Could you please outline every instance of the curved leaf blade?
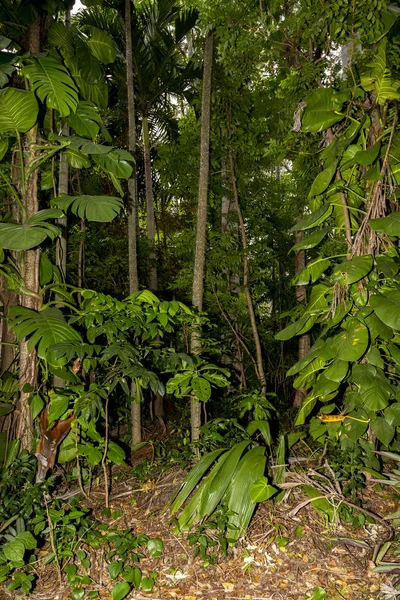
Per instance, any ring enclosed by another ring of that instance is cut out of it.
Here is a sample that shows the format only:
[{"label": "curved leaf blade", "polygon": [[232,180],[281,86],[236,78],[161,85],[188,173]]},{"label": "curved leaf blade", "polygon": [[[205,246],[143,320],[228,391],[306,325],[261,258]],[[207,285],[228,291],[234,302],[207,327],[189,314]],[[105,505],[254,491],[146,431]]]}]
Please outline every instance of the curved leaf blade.
[{"label": "curved leaf blade", "polygon": [[35,125],[38,114],[38,104],[33,92],[14,88],[8,88],[0,91],[0,134],[20,132],[25,132]]}]

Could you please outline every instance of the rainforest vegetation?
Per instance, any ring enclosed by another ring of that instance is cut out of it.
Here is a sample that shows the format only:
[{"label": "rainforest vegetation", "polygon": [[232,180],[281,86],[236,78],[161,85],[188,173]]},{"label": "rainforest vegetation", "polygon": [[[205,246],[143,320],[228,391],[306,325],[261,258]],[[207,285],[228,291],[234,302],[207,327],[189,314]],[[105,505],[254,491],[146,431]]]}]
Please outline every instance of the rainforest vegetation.
[{"label": "rainforest vegetation", "polygon": [[[381,536],[372,546],[361,539],[373,573],[385,574],[380,598],[398,598],[397,529],[400,519],[390,502],[400,490],[400,218],[398,209],[400,178],[400,4],[386,0],[87,0],[78,8],[72,0],[2,0],[0,7],[0,583],[5,598],[36,593],[42,563],[74,599],[101,597],[101,583],[92,575],[89,549],[101,549],[114,600],[156,590],[159,573],[139,566],[144,555],[157,560],[163,553],[163,533],[125,526],[112,501],[125,477],[136,487],[173,473],[176,478],[166,497],[171,530],[184,535],[206,566],[234,551],[260,508],[301,498],[296,511],[314,510],[332,530],[345,522],[354,527],[381,526]],[[330,596],[318,586],[303,598],[377,598],[376,594]],[[370,488],[387,508],[376,510],[364,500]],[[102,518],[93,510],[93,490],[101,490]],[[291,540],[275,528],[273,543],[283,547]]]}]

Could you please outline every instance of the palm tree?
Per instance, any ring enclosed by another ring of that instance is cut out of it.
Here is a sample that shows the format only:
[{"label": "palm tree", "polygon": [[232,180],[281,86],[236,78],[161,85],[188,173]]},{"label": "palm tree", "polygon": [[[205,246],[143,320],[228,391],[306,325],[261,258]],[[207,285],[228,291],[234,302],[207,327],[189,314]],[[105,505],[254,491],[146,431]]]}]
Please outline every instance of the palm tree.
[{"label": "palm tree", "polygon": [[[134,74],[135,104],[140,117],[141,123],[145,184],[148,250],[148,287],[153,290],[157,289],[157,271],[155,249],[155,239],[156,229],[153,190],[153,181],[151,151],[153,139],[168,128],[175,99],[190,94],[190,81],[199,76],[199,72],[185,54],[183,46],[187,35],[197,21],[197,11],[193,9],[183,10],[181,5],[174,0],[144,0],[136,5],[132,3],[133,10],[131,27],[132,35],[132,53],[130,57]],[[116,3],[114,9],[107,7],[92,7],[78,14],[77,23],[82,27],[95,27],[112,33],[114,41],[122,53],[126,53],[126,36],[118,18],[118,11],[126,16],[126,7]]]},{"label": "palm tree", "polygon": [[168,111],[174,98],[184,95],[189,91],[189,83],[196,74],[182,51],[182,44],[187,34],[193,27],[197,19],[197,13],[193,10],[182,11],[181,7],[170,0],[146,0],[137,6],[134,17],[133,32],[133,60],[136,79],[137,103],[141,118],[145,175],[148,251],[149,271],[149,288],[157,290],[157,269],[155,261],[155,218],[153,194],[150,129],[149,121],[153,119],[160,123],[160,115]]}]

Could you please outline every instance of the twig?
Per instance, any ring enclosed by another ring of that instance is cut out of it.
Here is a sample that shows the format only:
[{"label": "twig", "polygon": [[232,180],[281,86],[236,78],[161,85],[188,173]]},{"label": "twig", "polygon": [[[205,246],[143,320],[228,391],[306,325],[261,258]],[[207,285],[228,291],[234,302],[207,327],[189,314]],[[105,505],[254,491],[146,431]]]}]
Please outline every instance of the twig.
[{"label": "twig", "polygon": [[[124,497],[128,496],[131,494],[139,492],[146,492],[146,493],[150,490],[142,488],[137,488],[139,489],[135,489],[124,492],[116,495],[112,495],[113,500]],[[157,485],[157,489],[169,487],[173,486],[176,484],[173,482],[167,484]]]}]

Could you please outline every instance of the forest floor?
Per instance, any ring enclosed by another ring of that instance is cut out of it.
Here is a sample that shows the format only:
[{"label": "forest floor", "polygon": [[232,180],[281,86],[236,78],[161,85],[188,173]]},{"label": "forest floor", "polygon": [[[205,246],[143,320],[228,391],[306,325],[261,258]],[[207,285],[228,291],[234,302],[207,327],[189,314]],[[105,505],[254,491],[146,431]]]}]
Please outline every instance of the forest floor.
[{"label": "forest floor", "polygon": [[[335,519],[330,523],[324,513],[315,510],[298,482],[307,482],[307,473],[303,467],[300,479],[298,473],[289,479],[287,498],[280,503],[266,502],[259,505],[246,536],[225,557],[220,556],[217,563],[206,566],[203,558],[193,556],[194,547],[189,545],[185,534],[174,533],[167,504],[185,475],[177,466],[140,485],[131,470],[118,468],[114,476],[110,504],[111,511],[123,511],[115,520],[104,516],[104,490],[100,486],[91,490],[89,498],[81,503],[91,508],[97,519],[132,532],[162,539],[164,548],[160,558],[141,557],[139,566],[144,575],[157,572],[156,584],[151,593],[131,592],[125,598],[140,600],[145,598],[155,600],[302,600],[307,599],[394,600],[398,597],[388,577],[374,572],[372,560],[374,549],[380,549],[388,538],[388,529],[383,519],[356,527]],[[28,596],[33,600],[69,600],[73,597],[67,579],[61,586],[54,563],[37,569],[38,581],[34,591]],[[87,572],[93,583],[87,590],[98,591],[100,599],[112,600],[111,592],[116,582],[111,579],[104,556],[104,550],[84,547],[91,561]],[[363,508],[381,517],[396,511],[398,504],[393,493],[370,484],[363,491]],[[0,591],[0,599],[18,598],[17,592]],[[394,543],[384,561],[397,562]],[[52,550],[46,547],[43,554]]]}]

